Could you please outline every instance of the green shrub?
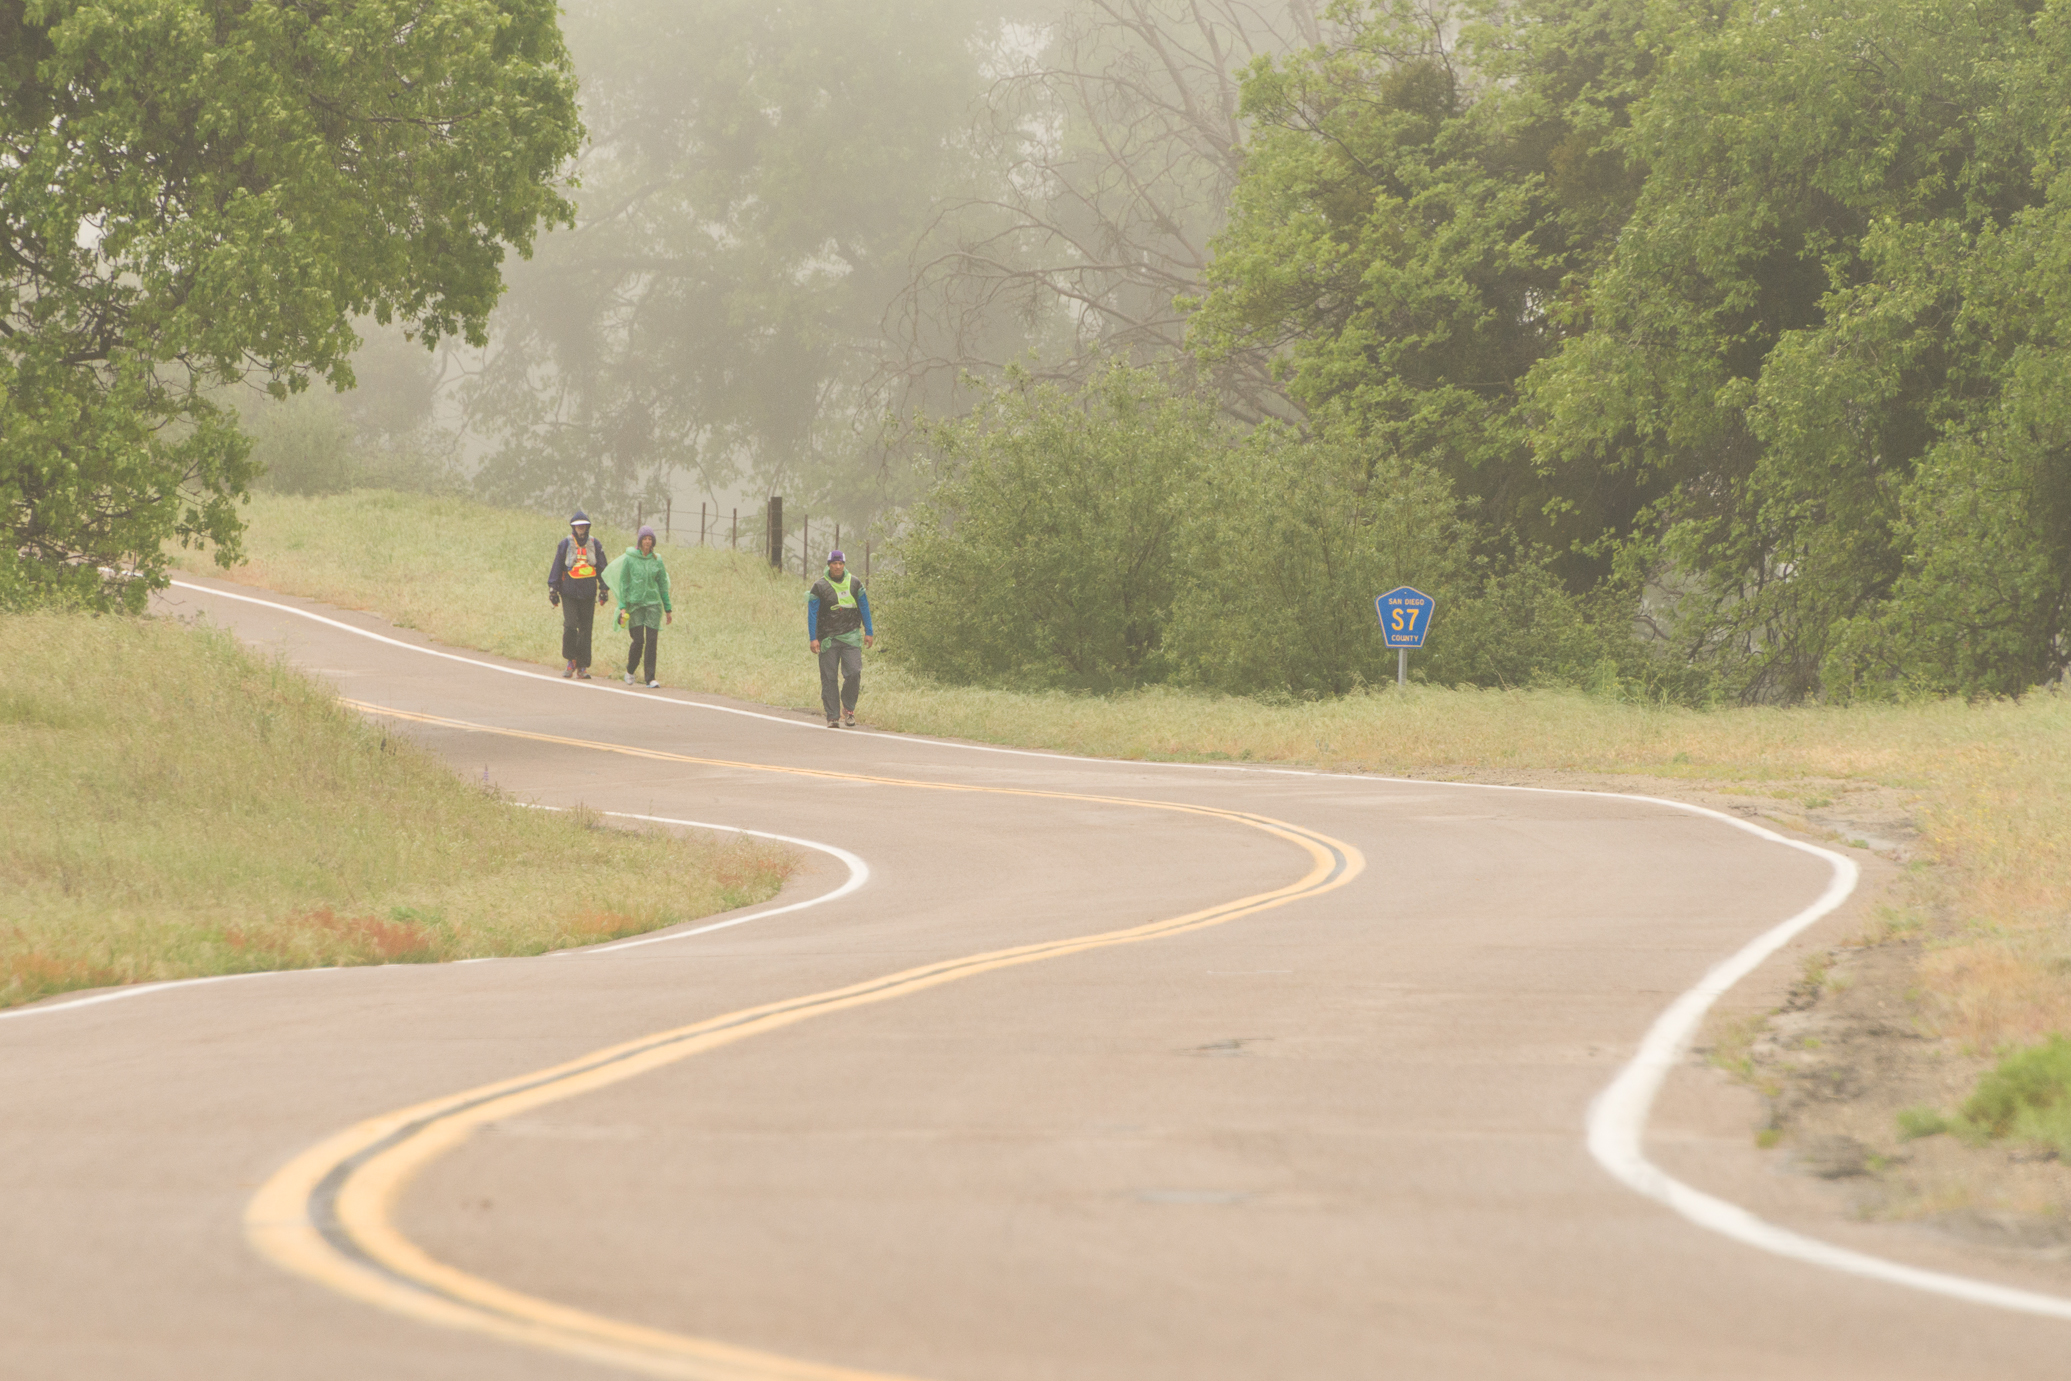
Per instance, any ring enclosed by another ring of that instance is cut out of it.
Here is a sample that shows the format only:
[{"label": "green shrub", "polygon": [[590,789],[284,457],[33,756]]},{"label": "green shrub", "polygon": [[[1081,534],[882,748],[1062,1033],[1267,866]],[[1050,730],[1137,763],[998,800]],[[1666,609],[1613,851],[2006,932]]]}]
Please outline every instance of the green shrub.
[{"label": "green shrub", "polygon": [[2042,1044],[2007,1056],[1993,1071],[1985,1076],[1962,1109],[1963,1118],[1985,1136],[1995,1139],[2013,1136],[2049,1145],[2061,1156],[2071,1159],[2071,1040],[2055,1034]]},{"label": "green shrub", "polygon": [[464,487],[458,472],[456,439],[427,418],[406,429],[389,429],[357,419],[351,404],[357,396],[314,390],[251,408],[244,424],[253,441],[252,459],[259,469],[257,489],[293,496],[325,496],[360,489],[447,493]]},{"label": "green shrub", "polygon": [[1204,453],[1219,443],[1211,408],[1166,390],[1153,373],[1117,365],[1077,395],[1016,378],[967,418],[929,431],[944,474],[889,549],[899,573],[886,582],[887,607],[896,607],[900,632],[895,652],[923,672],[951,683],[1008,682],[1104,691],[1163,679],[1162,643],[1170,605],[1188,583],[1177,566],[1184,505]]},{"label": "green shrub", "polygon": [[1430,643],[1410,659],[1415,680],[1491,688],[1559,685],[1651,699],[1704,699],[1706,679],[1654,658],[1632,633],[1633,587],[1615,578],[1587,597],[1570,591],[1540,551],[1504,549],[1469,518],[1441,474],[1349,431],[1325,428],[1308,437],[1271,423],[1241,435],[1217,422],[1209,406],[1171,390],[1155,373],[1117,365],[1079,393],[1016,379],[967,419],[928,432],[943,475],[888,551],[898,570],[883,592],[900,634],[887,651],[942,682],[1103,691],[1168,681],[1237,695],[1334,696],[1395,679],[1397,658],[1380,637],[1374,597],[1397,585],[1411,584],[1437,599]]},{"label": "green shrub", "polygon": [[1941,1134],[1951,1130],[1949,1120],[1939,1111],[1928,1108],[1911,1108],[1902,1110],[1895,1116],[1901,1141],[1908,1141]]},{"label": "green shrub", "polygon": [[334,494],[353,487],[354,471],[352,451],[353,431],[335,393],[309,391],[256,410],[247,428],[253,439],[252,460],[260,469],[258,485],[274,492],[295,495]]},{"label": "green shrub", "polygon": [[1197,489],[1189,496],[1187,538],[1167,637],[1168,661],[1176,679],[1232,693],[1339,694],[1395,676],[1395,655],[1383,646],[1373,603],[1378,593],[1408,583],[1448,602],[1463,584],[1470,560],[1471,528],[1459,518],[1447,483],[1428,468],[1377,455],[1353,441],[1303,440],[1283,428],[1267,425],[1240,444],[1221,444],[1203,457]]}]

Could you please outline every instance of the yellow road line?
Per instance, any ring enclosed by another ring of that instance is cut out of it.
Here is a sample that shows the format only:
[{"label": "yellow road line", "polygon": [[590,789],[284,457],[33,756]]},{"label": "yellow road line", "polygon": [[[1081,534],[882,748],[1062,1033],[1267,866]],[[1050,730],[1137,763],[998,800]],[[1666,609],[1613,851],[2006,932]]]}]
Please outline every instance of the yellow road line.
[{"label": "yellow road line", "polygon": [[563,1064],[408,1107],[364,1121],[306,1150],[273,1175],[248,1204],[244,1227],[254,1248],[278,1265],[351,1297],[408,1316],[652,1375],[699,1381],[903,1381],[887,1374],[816,1363],[611,1319],[508,1289],[434,1259],[400,1233],[391,1216],[408,1183],[431,1161],[460,1145],[480,1126],[620,1082],[667,1064],[822,1015],[880,1003],[1002,969],[1206,928],[1343,886],[1364,868],[1363,857],[1350,845],[1301,827],[1248,812],[1128,797],[940,782],[706,758],[486,725],[347,701],[365,713],[451,728],[666,761],[911,788],[1103,803],[1227,819],[1287,840],[1311,856],[1311,868],[1293,884],[1163,920],[1088,936],[1008,948],[932,963],[829,991],[737,1011],[599,1050]]}]

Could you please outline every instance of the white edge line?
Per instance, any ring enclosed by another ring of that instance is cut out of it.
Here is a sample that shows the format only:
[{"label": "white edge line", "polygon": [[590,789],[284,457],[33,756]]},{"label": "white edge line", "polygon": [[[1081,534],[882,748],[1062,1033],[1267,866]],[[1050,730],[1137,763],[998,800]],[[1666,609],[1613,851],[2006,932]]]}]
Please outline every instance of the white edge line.
[{"label": "white edge line", "polygon": [[[401,640],[287,604],[171,578],[172,587],[276,610],[391,646],[496,672],[579,690],[627,696],[653,705],[701,710],[759,720],[796,729],[826,732],[817,722],[796,716],[778,715],[699,700],[663,696],[596,682],[581,682],[527,668],[510,666]],[[850,729],[852,735],[986,753],[1108,765],[1145,766],[1227,772],[1255,771],[1291,775],[1339,776],[1360,780],[1388,779],[1232,764],[1139,762],[1041,750],[1024,750],[882,731]]]},{"label": "white edge line", "polygon": [[[1036,750],[1014,749],[878,731],[860,731],[866,736],[978,752],[1110,765],[1314,777],[1365,782],[1607,798],[1647,803],[1709,818],[1828,861],[1835,875],[1815,903],[1760,935],[1711,970],[1654,1021],[1633,1058],[1591,1103],[1586,1122],[1588,1150],[1619,1183],[1668,1207],[1692,1223],[1770,1253],[1836,1271],[2008,1310],[2071,1320],[2070,1299],[1901,1264],[1793,1233],[1677,1180],[1646,1159],[1643,1148],[1647,1118],[1667,1074],[1680,1062],[1705,1014],[1724,993],[1792,939],[1840,906],[1855,889],[1860,869],[1845,855],[1793,839],[1729,814],[1686,802],[1629,793],[1447,781],[1233,764],[1200,764],[1111,759]],[[276,602],[172,579],[171,586],[279,610],[397,647],[505,673],[554,683],[558,678],[409,643]],[[648,696],[613,687],[590,684],[577,688],[631,695],[653,704],[714,711],[803,728],[815,727],[805,721],[693,700]],[[667,936],[621,944],[659,942]]]},{"label": "white edge line", "polygon": [[[846,865],[850,875],[840,887],[817,896],[774,908],[755,910],[717,922],[590,947],[555,951],[537,957],[581,957],[679,940],[831,902],[855,892],[869,880],[871,870],[862,858],[842,848],[802,838],[731,826],[614,811],[598,811],[603,816],[755,836],[793,844],[833,855]],[[42,1002],[0,1012],[0,1021],[64,1012],[171,990],[257,978],[274,978],[389,966],[383,965],[353,965],[253,971],[156,982],[126,986],[82,998]],[[526,956],[484,956],[454,961],[450,964],[479,963],[502,959],[521,959]],[[561,811],[569,808],[521,802],[515,804],[532,809]]]},{"label": "white edge line", "polygon": [[128,985],[85,997],[59,1001],[46,1001],[7,1010],[0,1010],[0,1021],[37,1016],[124,1000],[166,990],[288,974],[322,973],[339,971],[336,965],[327,967],[284,970],[256,970],[237,973]]},{"label": "white edge line", "polygon": [[[529,669],[504,665],[404,641],[299,608],[269,600],[174,579],[169,581],[170,586],[212,596],[273,609],[394,647],[503,674],[549,683],[587,692],[599,692],[625,696],[650,703],[692,707],[801,728],[814,727],[801,719],[696,701],[685,701],[593,681],[582,682]],[[874,734],[870,736],[906,738],[902,735]]]},{"label": "white edge line", "polygon": [[[746,835],[798,845],[834,856],[847,866],[850,875],[840,887],[815,897],[765,910],[754,910],[716,922],[594,946],[552,952],[552,957],[584,957],[679,940],[831,902],[855,892],[869,880],[870,870],[866,862],[856,854],[836,846],[792,836],[734,826],[623,812],[604,811],[598,813],[618,818]],[[569,808],[520,802],[534,809],[557,811]]]},{"label": "white edge line", "polygon": [[1648,1159],[1644,1149],[1646,1122],[1665,1079],[1682,1061],[1706,1013],[1720,997],[1791,940],[1842,905],[1858,885],[1859,868],[1849,857],[1701,807],[1686,806],[1776,843],[1827,860],[1833,873],[1826,890],[1809,906],[1751,940],[1676,999],[1651,1025],[1634,1056],[1593,1100],[1587,1116],[1587,1145],[1595,1161],[1621,1184],[1668,1207],[1693,1224],[1779,1256],[1855,1276],[2012,1311],[2071,1321],[2071,1299],[1903,1264],[1808,1237],[1767,1222],[1743,1208],[1677,1180]]}]

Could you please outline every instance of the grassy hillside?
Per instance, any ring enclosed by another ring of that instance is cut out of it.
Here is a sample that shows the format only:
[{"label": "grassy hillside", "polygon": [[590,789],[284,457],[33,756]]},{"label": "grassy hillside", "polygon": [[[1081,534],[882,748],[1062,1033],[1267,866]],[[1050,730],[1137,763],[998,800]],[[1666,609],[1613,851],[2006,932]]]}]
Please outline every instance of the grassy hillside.
[{"label": "grassy hillside", "polygon": [[[880,660],[869,663],[860,717],[881,728],[1116,757],[1316,764],[1337,769],[1480,777],[1532,770],[1646,775],[1717,787],[1739,785],[1812,802],[1868,786],[1898,787],[1912,797],[1925,857],[1932,860],[1900,900],[1926,932],[1920,976],[1942,1033],[1985,1051],[2071,1030],[2071,696],[2040,692],[2017,702],[1692,710],[1558,691],[1382,690],[1330,702],[1280,703],[1162,690],[1105,698],[950,688],[925,683]],[[558,665],[558,616],[544,601],[544,572],[563,526],[555,519],[450,500],[365,493],[316,499],[256,497],[247,541],[252,560],[233,579],[384,614],[445,641]],[[817,707],[817,677],[804,645],[802,581],[730,552],[666,549],[677,592],[678,622],[663,635],[663,683],[794,708]],[[599,665],[627,646],[624,634],[599,631]],[[898,637],[896,611],[880,623],[881,646]],[[625,533],[605,532],[611,552],[623,549]]]},{"label": "grassy hillside", "polygon": [[[547,602],[546,575],[556,544],[569,530],[556,518],[490,508],[458,499],[364,491],[315,499],[259,494],[252,499],[249,563],[228,574],[234,580],[379,613],[402,627],[416,628],[454,645],[486,650],[560,670],[561,613]],[[665,685],[742,695],[762,702],[804,707],[818,704],[816,664],[806,651],[803,583],[796,574],[781,577],[747,554],[667,548],[676,622],[663,631],[657,675]],[[597,672],[622,671],[630,638],[613,624],[617,606],[600,611],[594,644]],[[613,558],[631,546],[632,533],[601,524],[595,532]],[[194,553],[183,553],[185,569],[214,577],[226,574]]]},{"label": "grassy hillside", "polygon": [[601,828],[597,819],[527,810],[503,802],[458,778],[443,764],[342,709],[326,687],[238,648],[227,636],[160,621],[44,614],[0,617],[0,765],[16,799],[0,843],[0,1007],[75,988],[249,970],[534,953],[654,928],[763,899],[775,892],[790,865],[781,851],[757,845],[715,845]]}]

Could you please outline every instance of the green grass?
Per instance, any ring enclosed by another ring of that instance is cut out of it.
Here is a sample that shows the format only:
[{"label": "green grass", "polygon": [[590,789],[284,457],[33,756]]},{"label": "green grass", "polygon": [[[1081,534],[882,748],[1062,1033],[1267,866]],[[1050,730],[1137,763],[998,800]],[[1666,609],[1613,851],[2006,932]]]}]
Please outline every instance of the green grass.
[{"label": "green grass", "polygon": [[[1491,691],[1388,687],[1338,700],[1281,703],[1162,689],[1108,697],[940,686],[876,655],[869,659],[860,717],[878,728],[1121,758],[1318,765],[1335,769],[1486,779],[1537,771],[1631,775],[1831,801],[1853,784],[1895,786],[1916,794],[1923,849],[1936,866],[1908,877],[1902,899],[1907,911],[1935,918],[1921,968],[1921,988],[1942,1031],[1983,1050],[2030,1043],[2071,1027],[2071,696],[2043,691],[2013,702],[1694,710],[1555,690]],[[247,541],[251,559],[232,579],[380,613],[440,640],[558,666],[559,615],[545,604],[544,579],[561,520],[449,499],[362,492],[318,499],[255,497]],[[663,684],[802,710],[817,709],[817,672],[805,648],[802,577],[775,574],[748,554],[667,548],[679,617],[661,639]],[[880,650],[897,651],[897,610],[880,609]],[[600,628],[599,666],[624,653],[625,635]],[[627,534],[605,531],[609,552],[622,551]],[[216,574],[206,560],[187,554],[191,570]]]},{"label": "green grass", "polygon": [[1908,1108],[1896,1114],[1901,1141],[1948,1133],[1975,1144],[2011,1139],[2046,1148],[2063,1161],[2071,1162],[2071,1040],[2055,1034],[2042,1043],[2008,1053],[1979,1083],[1957,1114],[1952,1116],[1930,1108]]},{"label": "green grass", "polygon": [[[561,612],[547,603],[546,576],[555,545],[568,529],[557,519],[485,507],[460,499],[366,491],[317,499],[254,495],[247,564],[227,574],[194,553],[180,553],[184,568],[371,612],[454,645],[485,650],[560,670]],[[665,685],[732,694],[767,703],[804,706],[818,704],[816,663],[805,653],[804,584],[796,575],[780,576],[748,554],[665,548],[677,618],[662,635],[658,674]],[[593,645],[598,673],[621,670],[630,638],[613,624],[616,607],[600,611]],[[614,559],[631,544],[631,533],[600,524],[596,533]],[[795,624],[795,637],[780,638],[777,631]]]},{"label": "green grass", "polygon": [[0,1007],[82,987],[265,969],[536,953],[645,930],[757,901],[774,893],[790,867],[787,854],[764,846],[708,844],[602,827],[598,817],[523,810],[470,785],[433,758],[342,709],[327,687],[239,648],[225,635],[163,622],[53,613],[0,616],[0,763],[13,796],[8,828],[0,838]]},{"label": "green grass", "polygon": [[2061,1157],[2071,1161],[2071,1040],[2055,1035],[2043,1043],[2008,1055],[1981,1081],[1962,1109],[1962,1118],[1991,1140],[2013,1137],[2050,1147]]}]

